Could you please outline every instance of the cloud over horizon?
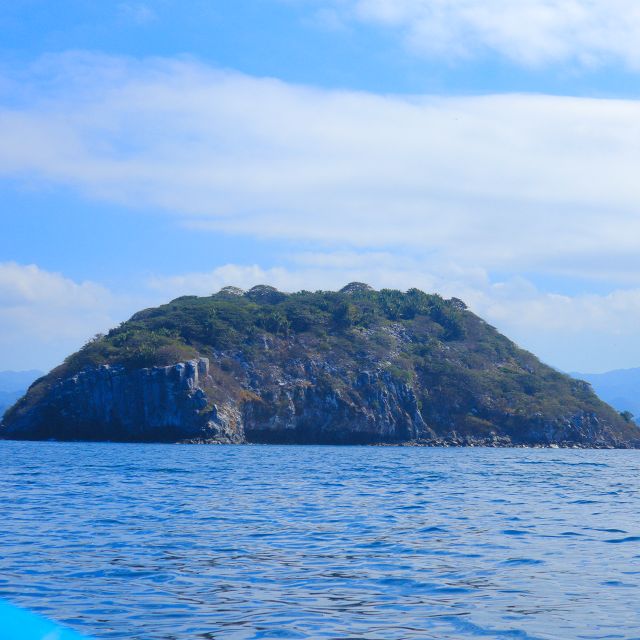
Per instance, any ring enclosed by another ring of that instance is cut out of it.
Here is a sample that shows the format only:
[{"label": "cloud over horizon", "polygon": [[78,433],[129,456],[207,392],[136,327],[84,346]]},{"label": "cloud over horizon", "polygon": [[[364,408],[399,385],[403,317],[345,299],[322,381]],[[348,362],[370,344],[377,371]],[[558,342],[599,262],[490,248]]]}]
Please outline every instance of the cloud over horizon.
[{"label": "cloud over horizon", "polygon": [[114,324],[113,313],[118,304],[115,296],[102,285],[90,281],[78,283],[60,274],[44,270],[33,264],[23,265],[12,262],[0,263],[0,364],[0,368],[22,370],[50,367],[60,363],[62,359],[99,331],[107,329]]},{"label": "cloud over horizon", "polygon": [[[309,252],[290,256],[289,264],[266,268],[258,264],[224,264],[206,272],[180,273],[170,276],[150,276],[135,295],[118,296],[96,282],[77,283],[61,274],[49,272],[34,265],[0,263],[0,369],[50,368],[56,365],[96,333],[108,330],[143,307],[162,304],[182,295],[210,295],[228,284],[247,289],[258,284],[268,284],[289,292],[305,289],[337,289],[354,280],[367,282],[376,288],[420,289],[463,298],[472,310],[522,346],[530,350],[547,362],[562,369],[592,372],[635,365],[640,358],[640,343],[637,332],[637,319],[640,315],[640,288],[616,290],[608,294],[561,295],[542,291],[526,279],[519,277],[493,282],[483,270],[461,268],[456,265],[429,265],[419,260],[383,252]],[[590,349],[580,348],[589,343]]]}]

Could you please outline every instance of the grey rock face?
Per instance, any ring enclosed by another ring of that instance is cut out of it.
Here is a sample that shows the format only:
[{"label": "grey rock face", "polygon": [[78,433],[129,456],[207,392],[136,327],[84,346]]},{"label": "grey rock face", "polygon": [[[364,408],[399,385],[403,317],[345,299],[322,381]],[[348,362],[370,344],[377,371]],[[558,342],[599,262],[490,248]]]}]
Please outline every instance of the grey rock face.
[{"label": "grey rock face", "polygon": [[585,412],[572,415],[560,420],[549,420],[538,414],[531,419],[527,433],[527,439],[521,442],[525,444],[561,444],[566,446],[571,444],[588,445],[599,447],[619,446],[623,444],[607,425],[602,424],[596,415],[592,413]]},{"label": "grey rock face", "polygon": [[[636,446],[640,444],[619,441],[613,431],[593,413],[583,413],[551,421],[538,414],[529,417],[525,428],[511,416],[502,416],[503,432],[484,435],[459,434],[453,429],[435,429],[427,424],[412,386],[399,380],[385,370],[347,371],[321,360],[291,360],[286,368],[255,367],[247,362],[241,386],[221,390],[220,384],[211,377],[209,359],[201,358],[168,366],[133,370],[107,365],[81,371],[74,376],[57,381],[37,403],[15,408],[0,426],[1,438],[154,442],[390,444],[408,443],[441,446]],[[432,418],[447,422],[446,418],[432,412]]]},{"label": "grey rock face", "polygon": [[218,413],[218,407],[210,405],[204,389],[209,375],[209,361],[203,358],[165,367],[158,367],[128,371],[121,367],[104,366],[80,372],[72,377],[61,381],[48,392],[47,396],[32,409],[3,425],[2,436],[8,438],[41,439],[45,438],[95,440],[152,441],[185,441],[192,440],[230,442],[239,442],[244,439],[233,414],[225,411]]},{"label": "grey rock face", "polygon": [[337,443],[347,444],[370,443],[395,443],[433,437],[433,431],[427,427],[420,412],[415,394],[411,387],[395,380],[385,372],[361,372],[349,385],[339,389],[312,374],[309,378],[293,382],[283,383],[277,395],[262,397],[246,403],[243,412],[245,433],[248,440],[255,442]]},{"label": "grey rock face", "polygon": [[119,367],[103,366],[81,372],[56,384],[38,404],[23,413],[18,412],[1,427],[0,435],[5,438],[37,439],[240,443],[244,442],[371,443],[395,443],[435,437],[433,431],[424,423],[413,388],[395,380],[386,372],[362,372],[347,386],[338,390],[318,376],[318,368],[310,365],[311,378],[291,379],[276,386],[277,390],[216,404],[211,401],[207,391],[212,386],[208,359],[203,358],[170,366],[130,370]]}]

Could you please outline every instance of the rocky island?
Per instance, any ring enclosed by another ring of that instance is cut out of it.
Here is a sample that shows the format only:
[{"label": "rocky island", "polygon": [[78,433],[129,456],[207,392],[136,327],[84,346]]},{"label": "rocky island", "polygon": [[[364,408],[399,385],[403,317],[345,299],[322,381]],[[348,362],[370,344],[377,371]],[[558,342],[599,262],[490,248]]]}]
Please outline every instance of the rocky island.
[{"label": "rocky island", "polygon": [[323,291],[286,294],[263,284],[246,292],[229,286],[209,297],[184,296],[160,307],[143,310],[105,335],[99,335],[37,382],[5,415],[0,427],[1,438],[153,442],[383,444],[523,446],[640,447],[640,427],[597,398],[589,384],[556,371],[516,345],[466,308],[461,299],[447,299],[420,291],[374,290],[362,283],[352,283],[337,292]]}]

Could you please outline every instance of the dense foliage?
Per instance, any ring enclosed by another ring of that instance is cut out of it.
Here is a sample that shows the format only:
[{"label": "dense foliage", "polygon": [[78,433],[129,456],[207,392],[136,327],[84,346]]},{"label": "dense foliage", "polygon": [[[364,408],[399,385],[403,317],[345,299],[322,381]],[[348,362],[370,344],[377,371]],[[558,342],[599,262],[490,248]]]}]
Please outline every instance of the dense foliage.
[{"label": "dense foliage", "polygon": [[287,295],[263,285],[255,287],[246,293],[229,287],[210,297],[184,296],[159,307],[139,312],[106,335],[98,335],[65,362],[69,372],[104,363],[117,363],[133,367],[168,364],[213,350],[221,351],[242,349],[249,350],[262,333],[285,338],[304,332],[322,338],[360,328],[371,328],[388,322],[412,320],[419,316],[427,316],[439,326],[438,337],[445,341],[458,340],[465,336],[464,305],[459,300],[447,301],[437,295],[428,295],[416,289],[405,292],[387,289],[375,291],[364,285],[353,283],[339,292],[321,291],[303,291]]}]

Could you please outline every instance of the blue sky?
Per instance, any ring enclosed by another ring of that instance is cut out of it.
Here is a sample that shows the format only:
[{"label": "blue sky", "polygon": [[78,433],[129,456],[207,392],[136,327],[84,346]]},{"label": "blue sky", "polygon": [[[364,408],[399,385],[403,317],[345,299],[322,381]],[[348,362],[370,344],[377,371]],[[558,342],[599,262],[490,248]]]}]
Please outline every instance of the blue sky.
[{"label": "blue sky", "polygon": [[92,335],[127,318],[134,311],[186,293],[206,294],[228,284],[246,287],[265,281],[286,290],[340,287],[354,278],[380,287],[418,287],[464,298],[475,311],[546,361],[565,370],[595,371],[640,365],[640,225],[637,168],[640,157],[640,13],[634,0],[463,0],[290,0],[180,1],[15,0],[0,7],[0,369],[50,368]]}]

